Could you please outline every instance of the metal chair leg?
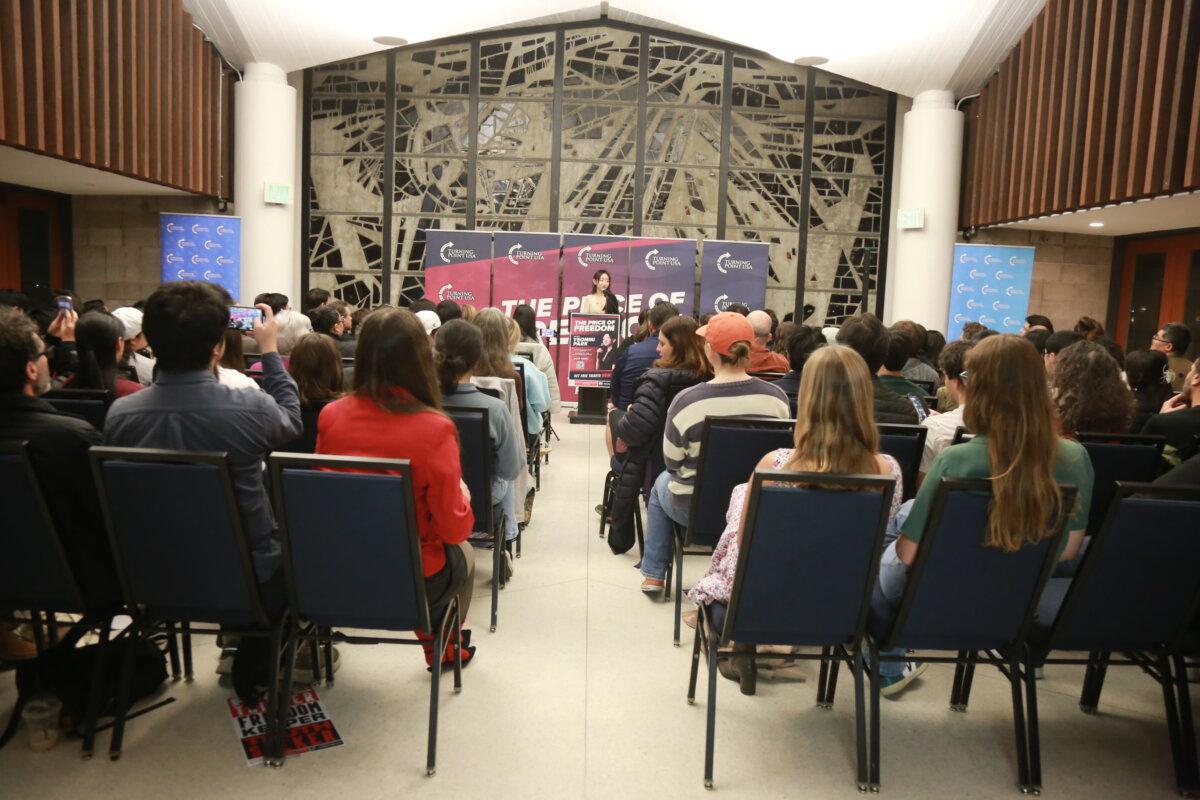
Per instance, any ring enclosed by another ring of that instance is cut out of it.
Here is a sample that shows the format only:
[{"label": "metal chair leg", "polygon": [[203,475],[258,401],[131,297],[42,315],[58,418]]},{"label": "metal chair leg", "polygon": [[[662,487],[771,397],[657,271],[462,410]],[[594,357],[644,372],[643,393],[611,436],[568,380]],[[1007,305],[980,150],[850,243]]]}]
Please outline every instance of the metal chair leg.
[{"label": "metal chair leg", "polygon": [[294,670],[300,642],[298,625],[294,622],[289,627],[284,648],[282,677],[278,688],[279,698],[279,708],[281,716],[281,724],[277,734],[276,755],[279,765],[282,765],[286,755],[290,717],[290,708],[294,678]]},{"label": "metal chair leg", "polygon": [[840,667],[840,663],[835,652],[830,662],[830,667],[828,680],[826,688],[826,708],[832,708],[834,701],[838,676]]},{"label": "metal chair leg", "polygon": [[869,787],[865,709],[863,666],[861,648],[855,647],[851,652],[851,667],[854,680],[855,702],[856,761],[857,773],[857,787],[860,792],[866,792]]},{"label": "metal chair leg", "polygon": [[1028,723],[1028,740],[1030,779],[1030,791],[1037,796],[1041,790],[1040,735],[1037,702],[1037,694],[1035,664],[1032,652],[1026,647],[1023,672],[1025,684],[1026,704]]},{"label": "metal chair leg", "polygon": [[709,642],[708,655],[708,699],[706,733],[704,786],[709,789],[713,788],[713,766],[715,746],[715,729],[717,682],[717,671],[718,646],[717,642]]},{"label": "metal chair leg", "polygon": [[1197,756],[1197,745],[1193,714],[1188,683],[1185,659],[1180,655],[1173,656],[1175,689],[1177,696],[1177,709],[1180,720],[1180,741],[1185,769],[1185,774],[1182,780],[1177,780],[1177,785],[1180,792],[1188,796],[1195,796],[1200,793],[1200,761]]},{"label": "metal chair leg", "polygon": [[687,701],[689,705],[693,705],[695,701],[695,692],[698,674],[699,657],[701,648],[701,628],[704,623],[701,615],[698,615],[697,626],[695,631],[691,663],[687,696]]},{"label": "metal chair leg", "polygon": [[175,623],[171,622],[166,624],[167,631],[166,632],[172,679],[176,681],[180,680],[182,675],[181,671],[179,649]]},{"label": "metal chair leg", "polygon": [[272,768],[280,767],[283,763],[278,752],[282,749],[281,716],[285,721],[289,710],[280,707],[280,664],[283,635],[283,624],[271,630],[269,648],[270,662],[268,685],[267,732],[264,750],[264,764]]},{"label": "metal chair leg", "polygon": [[326,627],[325,632],[327,637],[324,643],[325,672],[326,686],[333,686],[335,681],[335,673],[333,661],[332,629]]},{"label": "metal chair leg", "polygon": [[1182,729],[1177,701],[1178,697],[1169,659],[1164,655],[1159,655],[1156,660],[1157,676],[1162,691],[1173,765],[1177,786],[1181,787],[1186,783],[1188,758],[1184,750]]},{"label": "metal chair leg", "polygon": [[870,706],[869,769],[870,779],[869,788],[872,793],[879,793],[881,781],[880,762],[881,737],[880,700],[881,681],[879,674],[879,653],[877,643],[871,641],[868,645],[871,691]]},{"label": "metal chair leg", "polygon": [[680,647],[682,603],[683,546],[681,541],[677,543],[675,558],[675,610],[673,643],[675,647]]},{"label": "metal chair leg", "polygon": [[451,634],[454,638],[454,684],[453,689],[456,694],[462,692],[462,628],[459,608],[457,604],[457,597],[452,601],[453,611],[453,616],[451,628]]},{"label": "metal chair leg", "polygon": [[968,654],[968,660],[964,670],[963,681],[960,690],[960,699],[961,711],[965,712],[968,708],[978,655],[977,651],[970,651]]},{"label": "metal chair leg", "polygon": [[1094,652],[1089,655],[1089,663],[1086,669],[1084,682],[1079,702],[1081,710],[1085,713],[1092,714],[1096,713],[1106,674],[1108,660],[1111,654],[1106,652]]},{"label": "metal chair leg", "polygon": [[46,628],[48,644],[51,648],[57,645],[59,641],[59,634],[56,613],[49,610],[46,614]]},{"label": "metal chair leg", "polygon": [[100,712],[101,697],[108,654],[112,619],[108,618],[102,622],[99,629],[99,644],[96,655],[84,724],[82,751],[83,758],[90,759],[94,753],[94,744],[98,717]]},{"label": "metal chair leg", "polygon": [[822,657],[820,664],[819,676],[817,694],[817,703],[818,707],[827,709],[831,707],[829,703],[826,699],[831,648],[825,646],[822,650]]},{"label": "metal chair leg", "polygon": [[958,658],[960,659],[955,665],[955,671],[952,683],[952,689],[950,701],[950,708],[954,711],[964,711],[960,701],[961,693],[961,688],[965,674],[966,664],[966,651],[958,651]]},{"label": "metal chair leg", "polygon": [[45,652],[47,648],[47,644],[42,625],[43,618],[40,610],[32,610],[30,616],[30,626],[34,639],[35,649],[38,654]]},{"label": "metal chair leg", "polygon": [[435,625],[433,648],[433,656],[431,664],[431,691],[427,753],[427,777],[436,774],[437,725],[440,676],[440,662],[444,647],[441,625]]},{"label": "metal chair leg", "polygon": [[611,469],[606,473],[602,499],[599,529],[599,536],[601,539],[605,538],[605,529],[608,523],[608,517],[611,513],[613,489],[617,476]]},{"label": "metal chair leg", "polygon": [[499,590],[502,582],[503,568],[502,562],[503,558],[502,553],[503,531],[502,529],[495,532],[493,540],[493,578],[491,590],[491,604],[490,631],[494,632],[497,626],[498,618],[498,602]]},{"label": "metal chair leg", "polygon": [[1007,660],[1007,666],[1012,698],[1014,730],[1017,751],[1018,773],[1018,785],[1022,792],[1028,793],[1031,789],[1029,763],[1028,741],[1021,684],[1020,662],[1015,655],[1010,655]]},{"label": "metal chair leg", "polygon": [[636,536],[639,549],[640,558],[644,558],[645,549],[643,521],[639,501],[635,496],[634,503],[634,520]]},{"label": "metal chair leg", "polygon": [[138,644],[141,640],[140,626],[135,622],[131,626],[130,630],[125,642],[125,651],[123,657],[114,718],[110,741],[110,760],[120,759],[125,725],[130,703],[130,697],[135,655]]},{"label": "metal chair leg", "polygon": [[182,644],[182,650],[185,681],[191,683],[194,679],[193,667],[192,646],[190,631],[190,623],[182,621],[181,626],[180,636]]}]

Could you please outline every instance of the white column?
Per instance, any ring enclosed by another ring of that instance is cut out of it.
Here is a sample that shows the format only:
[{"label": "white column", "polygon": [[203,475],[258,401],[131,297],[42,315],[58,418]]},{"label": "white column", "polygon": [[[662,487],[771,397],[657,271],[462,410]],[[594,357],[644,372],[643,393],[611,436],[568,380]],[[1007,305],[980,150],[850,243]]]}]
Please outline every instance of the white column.
[{"label": "white column", "polygon": [[[289,296],[293,307],[300,308],[298,269],[294,251],[297,246],[297,228],[292,206],[264,203],[264,187],[267,182],[293,184],[296,148],[297,102],[296,90],[287,83],[285,71],[272,64],[251,62],[245,66],[242,79],[235,84],[234,181],[234,211],[242,220],[241,243],[241,302],[249,304],[258,293],[269,291],[281,292]],[[292,186],[292,203],[297,202],[298,186]]]},{"label": "white column", "polygon": [[[954,245],[957,237],[957,231],[964,116],[955,107],[951,91],[931,90],[917,94],[911,110],[904,115],[903,144],[900,152],[899,203],[892,211],[891,239],[896,253],[895,268],[888,276],[887,291],[890,296],[888,322],[909,318],[930,328],[944,331],[946,327]],[[899,209],[924,209],[924,229],[900,230],[895,224]]]}]

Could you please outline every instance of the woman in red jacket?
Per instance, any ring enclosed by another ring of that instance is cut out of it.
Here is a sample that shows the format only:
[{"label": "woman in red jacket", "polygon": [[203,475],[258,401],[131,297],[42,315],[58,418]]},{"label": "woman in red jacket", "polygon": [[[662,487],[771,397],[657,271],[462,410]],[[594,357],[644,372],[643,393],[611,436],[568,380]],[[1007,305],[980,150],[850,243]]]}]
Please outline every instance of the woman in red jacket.
[{"label": "woman in red jacket", "polygon": [[[352,394],[325,406],[318,419],[317,453],[409,460],[428,602],[434,620],[454,596],[458,596],[461,618],[465,621],[473,588],[473,553],[466,541],[474,525],[469,493],[461,475],[458,437],[454,423],[441,412],[441,395],[434,365],[430,339],[420,321],[407,310],[386,307],[368,315],[358,337]],[[468,663],[476,648],[465,646],[461,661]],[[444,665],[453,660],[452,642],[441,660]],[[432,664],[431,645],[426,645],[426,660]],[[417,632],[420,639],[432,640],[426,632]],[[464,645],[469,641],[469,631],[463,631]]]}]

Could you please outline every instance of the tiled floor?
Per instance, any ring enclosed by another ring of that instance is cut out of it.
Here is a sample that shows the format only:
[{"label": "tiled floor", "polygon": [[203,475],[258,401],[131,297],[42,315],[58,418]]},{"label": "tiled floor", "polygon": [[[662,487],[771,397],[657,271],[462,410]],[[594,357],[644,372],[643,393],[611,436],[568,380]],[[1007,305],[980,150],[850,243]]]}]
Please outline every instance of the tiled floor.
[{"label": "tiled floor", "polygon": [[[249,797],[385,798],[397,796],[519,798],[703,797],[704,694],[693,707],[684,702],[691,647],[670,645],[671,606],[649,600],[640,593],[635,551],[616,558],[598,537],[595,511],[608,462],[600,427],[571,426],[562,418],[556,443],[513,581],[502,594],[499,630],[487,633],[489,563],[481,558],[473,620],[478,661],[466,670],[462,695],[443,694],[437,775],[424,777],[428,675],[411,648],[344,646],[336,686],[320,690],[346,745],[290,759],[282,770],[245,767],[223,704],[232,691],[217,684],[215,646],[197,645],[198,680],[166,688],[178,702],[129,723],[123,759],[80,761],[77,741],[34,755],[19,737],[0,753],[0,798],[170,798]],[[757,696],[744,698],[730,682],[719,682],[715,790],[728,797],[855,797],[852,687],[844,675],[833,711],[815,707],[815,677],[806,683],[760,681]],[[1111,669],[1098,716],[1084,716],[1076,707],[1082,668],[1051,667],[1039,687],[1045,796],[1101,798],[1171,797],[1174,787],[1161,696],[1156,684],[1132,668]],[[948,706],[952,669],[934,665],[905,696],[883,704],[883,793],[893,797],[1016,797],[1014,749],[1008,684],[993,669],[978,669],[969,714],[952,713]],[[5,715],[16,696],[10,672],[0,676],[0,708]],[[688,559],[684,574],[693,580],[705,566],[703,559]]]}]

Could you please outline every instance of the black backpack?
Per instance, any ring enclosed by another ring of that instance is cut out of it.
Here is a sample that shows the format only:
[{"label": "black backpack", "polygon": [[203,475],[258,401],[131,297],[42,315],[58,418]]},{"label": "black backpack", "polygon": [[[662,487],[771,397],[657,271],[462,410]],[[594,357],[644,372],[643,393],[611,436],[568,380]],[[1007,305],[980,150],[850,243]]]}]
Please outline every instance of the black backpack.
[{"label": "black backpack", "polygon": [[[0,735],[0,749],[15,735],[23,708],[29,700],[41,693],[51,693],[61,701],[63,718],[76,730],[82,725],[89,700],[96,661],[102,650],[97,643],[80,648],[62,645],[46,651],[36,658],[19,664],[16,670],[18,699],[6,727]],[[114,714],[123,659],[130,648],[134,648],[134,665],[130,696],[130,703],[154,693],[167,679],[165,654],[156,640],[132,640],[123,638],[109,643],[105,652],[104,674],[99,706],[101,716]]]}]

